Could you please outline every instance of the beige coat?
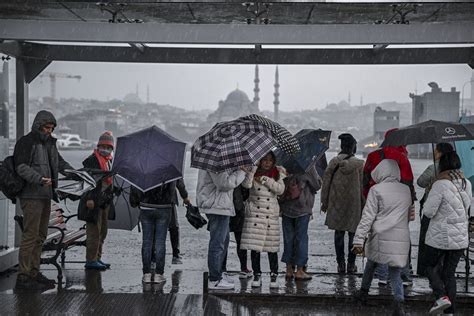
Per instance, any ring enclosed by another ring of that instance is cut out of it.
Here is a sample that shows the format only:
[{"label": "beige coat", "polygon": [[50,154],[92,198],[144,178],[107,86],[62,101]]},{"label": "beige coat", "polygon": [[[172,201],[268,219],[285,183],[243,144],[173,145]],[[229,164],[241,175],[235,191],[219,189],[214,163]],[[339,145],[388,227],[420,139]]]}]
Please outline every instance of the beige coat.
[{"label": "beige coat", "polygon": [[364,161],[353,156],[346,160],[348,154],[340,154],[329,162],[328,166],[324,174],[321,195],[321,210],[327,213],[325,224],[329,229],[341,231],[346,231],[354,233],[360,220],[364,201],[363,202],[362,185]]},{"label": "beige coat", "polygon": [[258,252],[278,252],[280,241],[279,215],[280,211],[277,196],[283,194],[285,187],[283,180],[285,176],[281,170],[278,181],[267,177],[262,177],[264,184],[259,183],[254,180],[254,173],[257,171],[255,166],[250,174],[248,174],[242,184],[243,187],[250,189],[250,194],[246,204],[246,213],[242,232],[241,249],[254,250]]}]

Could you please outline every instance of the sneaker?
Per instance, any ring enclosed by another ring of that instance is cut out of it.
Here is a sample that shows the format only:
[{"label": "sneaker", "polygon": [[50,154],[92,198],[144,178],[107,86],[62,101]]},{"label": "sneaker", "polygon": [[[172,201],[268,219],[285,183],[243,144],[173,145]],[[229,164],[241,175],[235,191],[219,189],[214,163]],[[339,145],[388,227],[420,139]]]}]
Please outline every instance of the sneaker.
[{"label": "sneaker", "polygon": [[152,284],[153,283],[162,283],[166,282],[166,278],[162,275],[164,274],[155,274],[153,278]]},{"label": "sneaker", "polygon": [[402,275],[401,277],[403,286],[405,287],[412,286],[413,284],[413,283],[412,279],[406,276]]},{"label": "sneaker", "polygon": [[152,283],[152,274],[150,273],[144,273],[142,278],[142,282],[146,284]]},{"label": "sneaker", "polygon": [[339,264],[338,262],[337,271],[340,274],[345,274],[346,272],[346,267],[345,262],[340,262]]},{"label": "sneaker", "polygon": [[229,283],[224,279],[219,280],[221,281],[209,281],[208,288],[208,289],[213,290],[230,290],[235,288],[233,287],[235,287],[233,283]]},{"label": "sneaker", "polygon": [[437,314],[443,311],[451,306],[451,303],[448,296],[443,296],[435,301],[429,312],[430,315],[435,314]]},{"label": "sneaker", "polygon": [[239,279],[247,279],[252,277],[253,276],[253,272],[251,270],[247,269],[244,270],[239,273]]},{"label": "sneaker", "polygon": [[257,287],[261,287],[261,276],[259,274],[255,274],[251,286],[257,288]]},{"label": "sneaker", "polygon": [[172,259],[172,264],[182,264],[183,262],[182,263],[182,259],[179,255],[177,256],[173,256]]},{"label": "sneaker", "polygon": [[110,269],[111,265],[111,264],[103,262],[100,258],[99,260],[96,261],[103,265],[108,269]]},{"label": "sneaker", "polygon": [[50,279],[45,276],[40,272],[37,272],[37,274],[35,278],[36,281],[43,284],[50,284],[54,285],[56,283],[55,280],[51,279]]},{"label": "sneaker", "polygon": [[368,300],[368,291],[363,289],[359,289],[354,295],[354,299],[358,301],[363,304],[366,304]]},{"label": "sneaker", "polygon": [[97,261],[87,261],[84,267],[87,269],[96,270],[100,270],[102,271],[107,269],[107,267],[106,266],[102,264]]},{"label": "sneaker", "polygon": [[226,272],[223,272],[222,275],[222,279],[223,279],[227,280],[225,281],[232,284],[234,284],[234,280],[232,276]]},{"label": "sneaker", "polygon": [[388,281],[384,279],[379,279],[378,281],[378,285],[381,286],[386,286],[388,283]]},{"label": "sneaker", "polygon": [[20,290],[37,291],[37,290],[42,291],[54,288],[54,284],[51,284],[41,283],[27,275],[21,274],[20,273],[17,277],[15,288],[16,290]]},{"label": "sneaker", "polygon": [[347,268],[347,273],[349,274],[353,274],[357,273],[357,265],[356,267],[355,263],[348,263]]},{"label": "sneaker", "polygon": [[277,279],[278,275],[274,273],[271,273],[270,280],[270,288],[279,288],[278,280]]}]

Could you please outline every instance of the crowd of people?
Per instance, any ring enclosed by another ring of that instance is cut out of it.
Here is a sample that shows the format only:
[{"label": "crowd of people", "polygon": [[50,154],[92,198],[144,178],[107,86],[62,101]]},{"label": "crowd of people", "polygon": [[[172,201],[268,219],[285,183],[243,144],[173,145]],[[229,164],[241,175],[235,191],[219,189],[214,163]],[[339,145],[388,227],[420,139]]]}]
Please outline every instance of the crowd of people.
[{"label": "crowd of people", "polygon": [[[285,278],[304,282],[313,278],[306,270],[308,259],[308,227],[313,215],[315,196],[321,189],[321,211],[325,213],[327,227],[333,231],[338,274],[353,274],[357,272],[356,255],[363,254],[367,258],[360,288],[354,297],[361,302],[366,302],[374,275],[383,284],[391,283],[394,301],[393,315],[404,315],[404,285],[411,284],[411,245],[409,223],[416,218],[414,177],[405,147],[383,147],[369,154],[365,161],[356,157],[357,141],[350,133],[339,134],[341,149],[337,156],[331,159],[322,177],[318,174],[315,162],[304,172],[292,174],[279,165],[274,153],[270,152],[254,166],[241,166],[238,170],[215,173],[199,169],[196,193],[196,206],[208,218],[209,243],[208,250],[209,290],[228,290],[234,288],[234,280],[226,271],[230,233],[234,233],[242,278],[252,278],[251,287],[262,287],[261,253],[267,253],[270,273],[270,288],[278,288],[279,261],[284,262],[286,269]],[[434,152],[434,164],[429,166],[417,180],[417,184],[426,190],[420,204],[421,225],[417,271],[418,275],[428,277],[436,299],[429,313],[454,314],[456,294],[455,271],[463,252],[468,246],[468,212],[472,198],[472,184],[462,175],[460,159],[451,144],[439,143]],[[57,122],[50,112],[40,111],[35,118],[31,132],[17,142],[14,153],[15,169],[26,184],[19,198],[24,217],[24,229],[20,249],[17,288],[37,288],[54,283],[39,271],[41,247],[46,237],[51,206],[50,200],[54,198],[59,173],[72,168],[58,153],[52,133]],[[180,263],[179,236],[176,209],[178,191],[185,204],[192,205],[183,181],[179,179],[144,193],[137,189],[131,189],[130,204],[141,209],[140,219],[143,231],[142,256],[144,283],[161,283],[166,281],[164,275],[167,231],[170,230],[173,252],[173,263]],[[115,215],[110,211],[114,190],[111,177],[104,177],[95,189],[82,198],[86,210],[96,210],[94,218],[81,217],[87,221],[87,244],[85,268],[103,270],[110,268],[110,264],[101,261],[102,247],[107,234],[107,221]],[[99,139],[96,149],[83,163],[84,167],[109,171],[115,141],[111,133],[105,132]],[[279,256],[281,235],[283,238],[283,253]],[[251,269],[247,265],[248,250],[250,251]],[[345,243],[346,232],[348,237],[347,249]]]}]

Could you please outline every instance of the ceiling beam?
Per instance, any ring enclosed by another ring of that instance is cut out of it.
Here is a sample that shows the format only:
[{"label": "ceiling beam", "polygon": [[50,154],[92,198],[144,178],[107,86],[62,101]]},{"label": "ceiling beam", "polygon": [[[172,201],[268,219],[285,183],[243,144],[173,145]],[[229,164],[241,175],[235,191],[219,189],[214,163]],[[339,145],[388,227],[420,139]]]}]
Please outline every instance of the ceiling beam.
[{"label": "ceiling beam", "polygon": [[[158,47],[147,47],[143,52],[132,47],[102,46],[56,45],[52,45],[32,43],[21,43],[21,49],[11,49],[12,45],[9,43],[7,51],[3,49],[4,45],[0,43],[0,51],[16,57],[41,60],[58,61],[107,62],[150,63],[183,63],[226,64],[342,64],[346,65],[351,64],[371,65],[380,64],[471,64],[474,59],[474,48],[387,48],[376,52],[372,48],[362,49],[262,49],[257,51],[252,48],[247,49],[233,48],[180,48]],[[12,51],[22,52],[19,56],[11,55]]]},{"label": "ceiling beam", "polygon": [[0,39],[7,40],[34,41],[79,42],[120,43],[147,43],[184,44],[231,44],[242,45],[246,44],[279,45],[337,45],[442,44],[459,44],[474,43],[474,22],[464,23],[451,22],[447,23],[389,24],[347,24],[287,25],[203,24],[116,23],[30,20],[0,19]]}]

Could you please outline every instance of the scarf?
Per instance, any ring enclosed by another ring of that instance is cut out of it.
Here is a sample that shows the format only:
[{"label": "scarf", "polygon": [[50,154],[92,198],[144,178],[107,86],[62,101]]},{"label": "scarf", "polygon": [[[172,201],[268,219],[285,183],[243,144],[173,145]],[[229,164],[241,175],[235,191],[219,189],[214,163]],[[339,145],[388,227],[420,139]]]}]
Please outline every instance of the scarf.
[{"label": "scarf", "polygon": [[254,177],[257,177],[266,176],[273,179],[278,180],[279,178],[279,171],[276,166],[275,166],[270,169],[271,170],[266,170],[258,169],[255,174]]},{"label": "scarf", "polygon": [[[112,155],[105,157],[101,155],[100,154],[97,149],[94,149],[94,154],[98,161],[100,166],[100,169],[104,171],[109,171],[110,169],[109,163],[112,159]],[[112,185],[112,177],[108,177],[103,180],[107,185]]]}]

